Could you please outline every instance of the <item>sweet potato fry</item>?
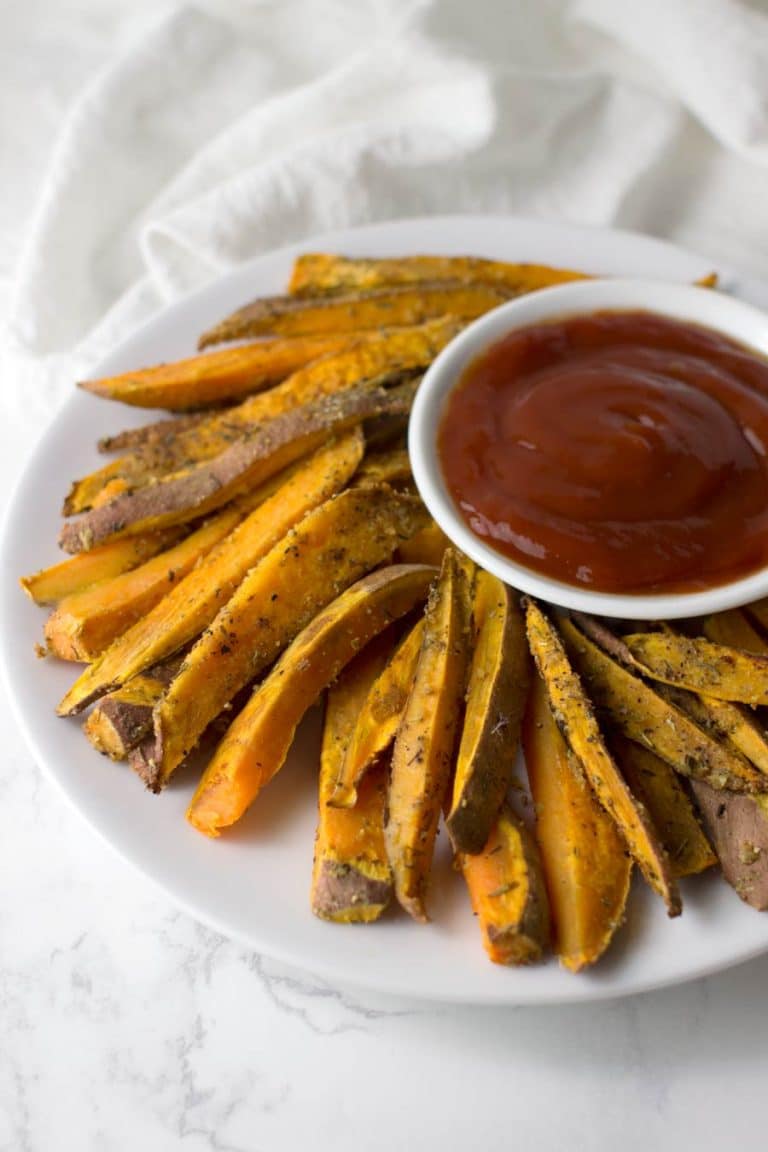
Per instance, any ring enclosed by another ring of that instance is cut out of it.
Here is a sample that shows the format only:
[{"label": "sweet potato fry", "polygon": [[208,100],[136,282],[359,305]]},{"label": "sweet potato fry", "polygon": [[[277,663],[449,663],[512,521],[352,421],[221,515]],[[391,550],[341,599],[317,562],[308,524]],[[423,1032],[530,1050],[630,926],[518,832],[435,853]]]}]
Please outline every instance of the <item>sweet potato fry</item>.
[{"label": "sweet potato fry", "polygon": [[681,710],[638,676],[632,673],[595,641],[596,628],[587,636],[583,629],[589,618],[579,618],[579,628],[569,619],[560,619],[559,628],[570,658],[583,680],[597,708],[605,712],[614,726],[630,739],[651,749],[682,775],[704,780],[715,788],[736,791],[761,791],[765,786],[765,779],[737,750],[718,742],[696,724]]},{"label": "sweet potato fry", "polygon": [[105,450],[138,452],[154,468],[176,466],[208,458],[229,445],[234,438],[262,423],[306,403],[366,383],[390,379],[425,368],[458,330],[458,324],[449,318],[441,318],[415,327],[387,330],[363,339],[347,337],[347,347],[337,353],[314,361],[293,373],[283,382],[265,393],[249,397],[240,404],[222,412],[189,418],[161,421],[108,438],[99,445]]},{"label": "sweet potato fry", "polygon": [[733,609],[709,616],[704,620],[702,628],[705,636],[714,643],[768,656],[768,643],[750,620],[747,609]]},{"label": "sweet potato fry", "polygon": [[[351,258],[325,253],[305,253],[295,260],[289,288],[291,294],[299,296],[320,296],[399,285],[415,285],[434,280],[488,283],[502,287],[512,295],[519,295],[559,283],[592,278],[584,273],[535,264],[502,262],[474,257],[453,257],[422,255],[393,258]],[[704,287],[716,287],[718,280],[717,273],[711,273],[695,282]]]},{"label": "sweet potato fry", "polygon": [[163,473],[162,466],[156,469],[152,465],[132,456],[118,459],[73,482],[62,506],[62,515],[66,517],[73,516],[104,505],[119,495],[142,486]]},{"label": "sweet potato fry", "polygon": [[370,416],[384,412],[408,411],[413,394],[414,385],[403,385],[390,391],[374,388],[353,389],[338,396],[329,396],[272,420],[260,431],[235,443],[212,460],[198,465],[179,479],[171,477],[127,495],[64,525],[60,539],[63,548],[73,552],[86,551],[107,538],[115,538],[186,522],[219,508],[233,498],[261,484],[298,459],[317,449],[332,434],[341,432]]},{"label": "sweet potato fry", "polygon": [[424,622],[421,618],[406,635],[363,699],[353,721],[344,755],[340,760],[338,773],[329,801],[334,807],[351,808],[358,803],[357,788],[369,770],[388,749],[394,739],[413,684],[413,679],[423,640]]},{"label": "sweet potato fry", "polygon": [[768,909],[768,809],[765,797],[755,797],[717,791],[700,781],[691,781],[691,787],[707,834],[716,852],[725,878],[744,902],[761,911]]},{"label": "sweet potato fry", "polygon": [[634,633],[624,637],[624,642],[648,676],[656,680],[720,699],[753,705],[768,704],[768,657],[713,643],[706,639],[665,632]]},{"label": "sweet potato fry", "polygon": [[199,348],[246,337],[279,335],[292,337],[353,332],[377,328],[414,326],[436,317],[449,316],[468,321],[501,304],[512,294],[502,286],[477,283],[425,281],[416,287],[409,285],[382,288],[339,296],[311,298],[283,296],[258,299],[226,318],[200,337]]},{"label": "sweet potato fry", "polygon": [[403,448],[396,448],[392,450],[372,453],[364,459],[355,477],[355,484],[378,483],[387,483],[393,486],[399,486],[413,481],[408,452]]},{"label": "sweet potato fry", "polygon": [[752,618],[756,621],[760,628],[768,630],[768,597],[746,605],[744,610],[748,617]]},{"label": "sweet potato fry", "polygon": [[536,831],[551,908],[555,949],[562,965],[575,973],[595,963],[606,951],[624,919],[633,863],[612,817],[600,806],[576,759],[569,750],[555,722],[542,678],[534,673],[523,726],[523,741],[528,778],[536,814]]},{"label": "sweet potato fry", "polygon": [[178,670],[181,661],[179,657],[163,663],[132,679],[122,688],[102,698],[84,722],[83,729],[87,737],[96,750],[118,761],[126,760],[130,752],[151,732],[153,709]]},{"label": "sweet potato fry", "polygon": [[487,283],[500,286],[511,295],[518,295],[560,283],[589,278],[584,273],[533,264],[518,264],[471,257],[415,256],[392,259],[353,258],[322,253],[306,253],[295,260],[289,290],[293,295],[308,296],[370,290],[393,286],[416,285],[432,281],[458,281],[466,283]]},{"label": "sweet potato fry", "polygon": [[107,543],[90,551],[68,559],[27,577],[20,578],[20,585],[37,605],[56,604],[67,596],[76,595],[97,584],[120,575],[137,567],[174,544],[183,534],[184,528],[171,528],[161,532],[139,535]]},{"label": "sweet potato fry", "polygon": [[265,422],[320,398],[367,383],[393,380],[427,365],[458,329],[456,322],[445,317],[414,328],[389,330],[349,341],[345,351],[314,361],[265,393],[252,396],[239,405],[214,414],[163,421],[119,434],[101,442],[102,449],[130,453],[75,482],[65,504],[65,515],[72,515],[106,503],[105,492],[112,498],[123,491],[133,491],[165,476],[211,459],[244,435],[250,434]]},{"label": "sweet potato fry", "polygon": [[342,810],[330,806],[329,802],[360,708],[392,650],[393,639],[388,630],[367,646],[343,671],[328,691],[322,739],[318,793],[318,824],[316,833],[311,891],[311,908],[317,917],[342,923],[369,922],[378,918],[389,903],[392,892],[392,874],[386,855],[384,829],[389,764],[383,759],[362,783],[354,810]]},{"label": "sweet potato fry", "polygon": [[690,800],[684,791],[674,770],[650,750],[616,734],[610,741],[610,747],[623,774],[634,794],[640,798],[648,809],[670,859],[675,877],[682,877],[697,874],[717,863],[717,858],[705,836],[699,823]]},{"label": "sweet potato fry", "polygon": [[744,706],[660,684],[656,689],[661,696],[691,717],[698,725],[719,741],[743,754],[752,764],[768,777],[768,735],[760,722],[750,709]]},{"label": "sweet potato fry", "polygon": [[430,519],[424,528],[401,546],[398,556],[399,560],[404,563],[428,563],[440,567],[445,550],[450,544],[448,537],[444,534],[435,521]]},{"label": "sweet potato fry", "polygon": [[359,337],[343,334],[327,336],[266,340],[126,373],[113,377],[82,381],[79,387],[98,396],[139,407],[182,411],[201,408],[265,390],[314,360],[340,352]]},{"label": "sweet potato fry", "polygon": [[97,658],[113,641],[144,616],[221,541],[228,536],[244,517],[245,511],[236,505],[230,505],[170,549],[160,553],[140,566],[88,590],[65,597],[49,617],[44,629],[48,649],[60,659],[89,662]]},{"label": "sweet potato fry", "polygon": [[[731,749],[742,773],[746,767],[746,780],[752,779],[752,771],[737,754],[740,753],[763,773],[768,774],[768,735],[751,711],[744,706],[703,694],[699,694],[658,682],[653,689],[663,700],[688,716],[701,728],[712,735],[716,741]],[[645,675],[645,668],[635,656],[623,638],[610,631],[606,626],[589,617],[576,613],[574,618],[578,625],[624,667],[639,675]],[[676,635],[669,624],[659,626],[666,634]]]},{"label": "sweet potato fry", "polygon": [[237,821],[284,763],[298,723],[319,694],[366,643],[395,620],[406,614],[425,597],[435,571],[427,566],[396,565],[377,570],[351,586],[321,612],[299,633],[231,726],[202,777],[186,816],[198,830],[212,837]]},{"label": "sweet potato fry", "polygon": [[416,920],[427,921],[425,900],[439,818],[450,779],[468,654],[469,628],[466,577],[452,548],[445,553],[439,581],[431,593],[425,616],[424,635],[412,687],[394,742],[389,797],[389,815],[386,831],[387,852],[393,871],[398,902]]},{"label": "sweet potato fry", "polygon": [[551,709],[566,741],[579,762],[600,803],[613,816],[630,852],[652,889],[663,898],[670,917],[681,912],[681,901],[669,860],[645,807],[630,791],[608,750],[594,715],[593,709],[576,670],[570,662],[555,626],[532,599],[524,600],[529,646],[546,687]]},{"label": "sweet potato fry", "polygon": [[540,856],[536,842],[520,820],[509,808],[505,807],[497,814],[488,838],[479,854],[460,854],[458,859],[482,933],[484,946],[492,962],[505,965],[520,965],[539,961],[548,947],[550,936],[549,905]]},{"label": "sweet potato fry", "polygon": [[456,852],[480,853],[486,843],[511,781],[520,738],[520,729],[530,681],[530,659],[526,641],[524,622],[517,598],[498,578],[480,570],[477,574],[473,596],[473,617],[477,634],[468,675],[465,711],[446,825]]},{"label": "sweet potato fry", "polygon": [[79,712],[90,703],[168,656],[199,635],[211,622],[249,571],[304,515],[341,490],[358,465],[363,453],[363,439],[358,429],[328,444],[307,461],[295,467],[274,492],[262,503],[192,572],[151,611],[112,645],[106,653],[83,673],[61,702],[59,712],[64,715]]},{"label": "sweet potato fry", "polygon": [[196,644],[154,714],[154,737],[136,750],[131,762],[150,788],[158,791],[193,747],[205,728],[239,690],[258,676],[329,601],[355,581],[390,558],[399,540],[418,529],[425,515],[419,502],[384,487],[348,490],[315,509],[271,549],[245,579]]}]

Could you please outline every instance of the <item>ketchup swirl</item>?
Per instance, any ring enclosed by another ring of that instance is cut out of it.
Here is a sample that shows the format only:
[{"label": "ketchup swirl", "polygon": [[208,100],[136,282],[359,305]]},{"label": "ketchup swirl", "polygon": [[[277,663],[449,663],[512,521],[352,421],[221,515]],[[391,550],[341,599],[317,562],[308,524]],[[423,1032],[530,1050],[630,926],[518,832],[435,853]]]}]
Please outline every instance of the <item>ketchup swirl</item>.
[{"label": "ketchup swirl", "polygon": [[532,326],[512,333],[471,364],[447,400],[438,435],[439,458],[448,488],[470,528],[499,552],[552,578],[606,592],[637,593],[701,590],[740,578],[768,563],[768,361],[712,330],[645,312],[603,312]]}]

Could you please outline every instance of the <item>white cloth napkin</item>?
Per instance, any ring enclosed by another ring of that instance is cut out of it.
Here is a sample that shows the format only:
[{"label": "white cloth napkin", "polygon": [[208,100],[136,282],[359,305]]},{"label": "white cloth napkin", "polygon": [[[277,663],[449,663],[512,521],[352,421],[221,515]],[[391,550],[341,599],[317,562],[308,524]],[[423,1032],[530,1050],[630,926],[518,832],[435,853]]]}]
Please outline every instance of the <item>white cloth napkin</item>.
[{"label": "white cloth napkin", "polygon": [[731,0],[463,0],[271,0],[251,5],[223,1],[168,7],[89,81],[68,113],[42,185],[15,278],[2,339],[6,399],[22,396],[25,416],[34,422],[97,358],[165,303],[258,252],[334,227],[403,215],[458,211],[509,211],[637,228],[673,238],[758,273],[768,268],[768,17],[761,5]]}]

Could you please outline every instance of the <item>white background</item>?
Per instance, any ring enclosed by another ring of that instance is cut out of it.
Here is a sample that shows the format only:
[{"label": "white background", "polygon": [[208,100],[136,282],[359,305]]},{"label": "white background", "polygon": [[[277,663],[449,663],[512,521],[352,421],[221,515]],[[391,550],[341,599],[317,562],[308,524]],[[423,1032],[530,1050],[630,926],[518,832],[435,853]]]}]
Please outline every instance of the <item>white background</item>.
[{"label": "white background", "polygon": [[[14,1150],[98,1150],[276,1152],[300,1147],[363,1151],[382,1148],[471,1149],[496,1144],[558,1152],[761,1146],[768,1053],[764,1026],[768,958],[683,988],[592,1008],[507,1011],[427,1008],[343,993],[242,951],[179,913],[95,839],[42,780],[0,699],[3,753],[0,763],[0,1149]],[[13,275],[65,109],[94,72],[172,5],[138,0],[27,0],[22,4],[0,2],[0,321],[10,304]],[[708,212],[706,196],[697,197],[673,153],[664,162],[672,181],[663,197],[639,179],[629,194],[604,209],[606,219],[672,236],[759,273],[765,250],[749,239],[765,177],[748,169],[743,156],[718,170],[719,213]],[[29,423],[11,409],[0,427],[0,491],[6,494],[29,446]],[[455,6],[446,27],[475,37],[469,8],[488,23],[491,6]],[[679,148],[700,159],[707,149],[703,127],[692,121]],[[33,385],[8,360],[1,386],[7,394]]]}]

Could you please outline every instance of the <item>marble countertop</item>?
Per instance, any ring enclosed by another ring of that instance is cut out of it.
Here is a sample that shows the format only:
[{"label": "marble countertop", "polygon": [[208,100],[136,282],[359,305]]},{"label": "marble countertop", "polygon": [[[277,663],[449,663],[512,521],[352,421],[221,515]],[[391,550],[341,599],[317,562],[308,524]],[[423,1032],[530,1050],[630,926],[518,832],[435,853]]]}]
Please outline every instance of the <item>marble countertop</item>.
[{"label": "marble countertop", "polygon": [[[300,1147],[350,1152],[389,1148],[470,1149],[503,1144],[539,1152],[636,1152],[758,1146],[768,1054],[762,1003],[768,982],[768,957],[704,981],[620,1002],[574,1008],[502,1010],[436,1007],[348,993],[253,954],[193,922],[100,842],[42,776],[22,742],[6,700],[0,695],[0,804],[3,815],[0,854],[0,1149],[4,1152],[123,1152],[288,1152]],[[53,10],[35,0],[6,16],[0,50],[0,114],[4,84],[28,91],[30,122],[25,138],[0,131],[0,310],[8,292],[25,215],[63,107],[87,67],[128,24],[127,9],[149,11],[150,3],[104,5],[65,0]],[[28,449],[28,436],[8,420],[0,425],[0,492],[7,493]]]}]

